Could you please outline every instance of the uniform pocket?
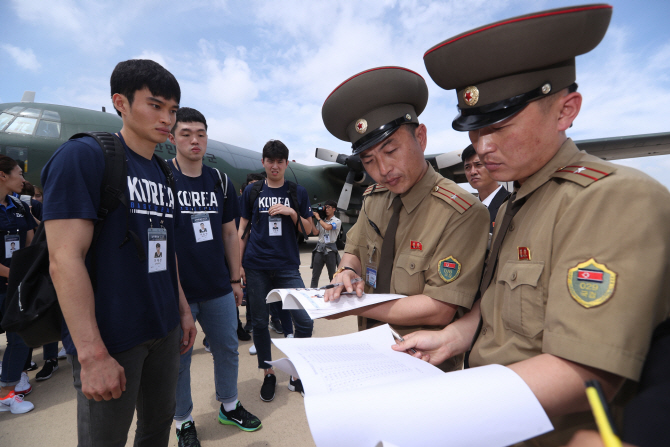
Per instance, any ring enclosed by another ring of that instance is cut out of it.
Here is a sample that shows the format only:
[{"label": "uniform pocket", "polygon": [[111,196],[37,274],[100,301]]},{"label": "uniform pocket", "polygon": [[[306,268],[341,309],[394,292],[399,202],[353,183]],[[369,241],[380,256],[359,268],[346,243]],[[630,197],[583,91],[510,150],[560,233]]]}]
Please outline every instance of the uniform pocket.
[{"label": "uniform pocket", "polygon": [[393,288],[397,294],[410,295],[422,294],[425,284],[425,272],[429,266],[430,259],[406,253],[399,254],[393,270]]},{"label": "uniform pocket", "polygon": [[510,261],[503,266],[497,278],[498,283],[503,283],[505,288],[503,297],[502,318],[505,328],[528,337],[534,337],[542,331],[544,322],[544,289],[540,280],[544,267],[544,262]]}]

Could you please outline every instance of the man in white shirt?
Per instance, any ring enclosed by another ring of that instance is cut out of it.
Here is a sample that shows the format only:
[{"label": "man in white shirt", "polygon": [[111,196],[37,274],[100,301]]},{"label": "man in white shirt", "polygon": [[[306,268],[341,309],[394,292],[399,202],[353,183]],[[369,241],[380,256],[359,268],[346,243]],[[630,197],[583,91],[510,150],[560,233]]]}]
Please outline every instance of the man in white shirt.
[{"label": "man in white shirt", "polygon": [[470,145],[462,152],[462,158],[464,165],[464,169],[467,180],[471,187],[477,190],[479,199],[489,210],[491,222],[490,233],[493,233],[497,212],[500,206],[505,200],[509,194],[505,187],[499,184],[492,178],[484,165],[480,160],[472,145]]}]

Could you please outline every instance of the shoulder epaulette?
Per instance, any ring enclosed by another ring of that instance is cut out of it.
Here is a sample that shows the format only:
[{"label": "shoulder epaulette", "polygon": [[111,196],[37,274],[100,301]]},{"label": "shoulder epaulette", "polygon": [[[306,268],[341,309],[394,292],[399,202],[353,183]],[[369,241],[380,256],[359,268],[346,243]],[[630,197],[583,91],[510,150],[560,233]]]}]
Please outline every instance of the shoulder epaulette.
[{"label": "shoulder epaulette", "polygon": [[435,185],[432,189],[431,194],[443,200],[453,207],[460,215],[472,206],[474,201],[463,198],[465,191],[453,183],[445,186]]},{"label": "shoulder epaulette", "polygon": [[363,196],[366,196],[373,193],[378,192],[385,192],[389,190],[385,187],[375,183],[376,184],[371,185],[367,188],[363,194]]},{"label": "shoulder epaulette", "polygon": [[554,178],[559,178],[571,181],[585,187],[611,174],[616,171],[615,165],[593,162],[576,162],[558,169],[551,177]]}]

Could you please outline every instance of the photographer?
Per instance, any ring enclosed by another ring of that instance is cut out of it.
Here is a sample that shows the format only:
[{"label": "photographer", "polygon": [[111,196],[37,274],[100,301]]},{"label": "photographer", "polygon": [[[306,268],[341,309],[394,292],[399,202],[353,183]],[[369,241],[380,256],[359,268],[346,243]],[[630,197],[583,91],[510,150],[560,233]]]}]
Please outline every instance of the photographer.
[{"label": "photographer", "polygon": [[312,234],[317,235],[316,230],[318,230],[319,240],[313,252],[313,272],[311,284],[312,289],[318,287],[318,282],[325,262],[328,270],[329,280],[332,280],[338,264],[338,251],[336,245],[336,241],[341,228],[341,220],[334,216],[337,205],[335,201],[329,200],[325,202],[323,207],[319,207],[314,217],[318,222]]}]

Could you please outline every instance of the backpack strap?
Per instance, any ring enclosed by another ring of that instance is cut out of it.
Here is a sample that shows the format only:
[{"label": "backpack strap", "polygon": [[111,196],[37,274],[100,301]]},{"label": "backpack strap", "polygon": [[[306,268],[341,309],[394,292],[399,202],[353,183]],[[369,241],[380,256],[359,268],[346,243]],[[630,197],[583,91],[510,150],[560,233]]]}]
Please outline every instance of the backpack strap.
[{"label": "backpack strap", "polygon": [[[249,200],[249,206],[252,210],[252,219],[253,217],[253,210],[255,206],[256,201],[258,198],[262,189],[264,183],[264,180],[254,182],[250,191]],[[250,230],[251,226],[251,218],[247,223],[247,225],[244,231],[241,239],[244,240],[248,234]]]},{"label": "backpack strap", "polygon": [[223,178],[220,171],[216,168],[212,168],[217,174],[219,179],[216,184],[214,189],[214,193],[215,193],[221,188],[223,192],[224,200],[224,206],[227,199],[228,177],[226,173],[224,173]]},{"label": "backpack strap", "polygon": [[[307,240],[308,236],[304,227],[299,209],[299,204],[297,196],[297,184],[293,182],[287,180],[290,198],[291,207],[296,211],[297,217],[297,223],[299,224],[300,230],[303,235]],[[298,225],[296,225],[297,230]]]},{"label": "backpack strap", "polygon": [[14,195],[9,194],[8,196],[10,199],[19,210],[25,215],[26,215],[26,211],[25,207],[23,203],[20,199],[13,196]]}]

